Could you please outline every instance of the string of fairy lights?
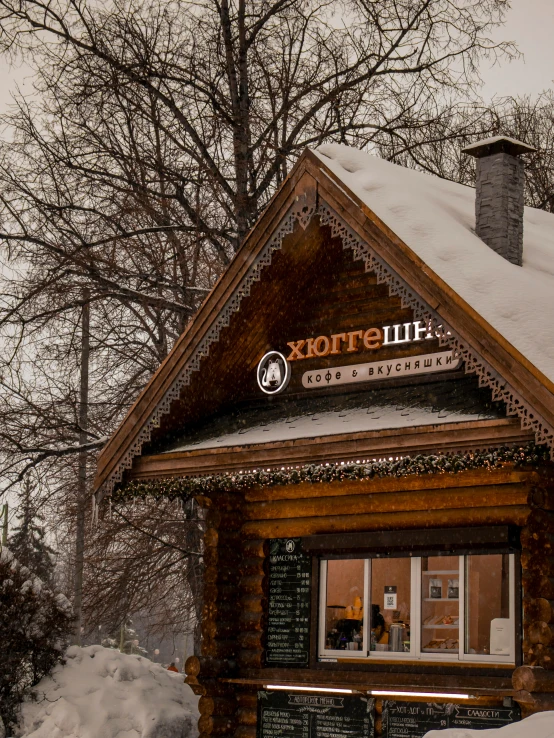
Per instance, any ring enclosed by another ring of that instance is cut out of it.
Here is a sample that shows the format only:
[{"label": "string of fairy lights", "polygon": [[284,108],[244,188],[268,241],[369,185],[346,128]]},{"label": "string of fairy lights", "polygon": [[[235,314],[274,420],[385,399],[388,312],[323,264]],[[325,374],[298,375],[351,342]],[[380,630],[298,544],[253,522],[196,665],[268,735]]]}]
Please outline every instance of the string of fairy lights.
[{"label": "string of fairy lights", "polygon": [[454,474],[474,469],[496,469],[506,464],[521,467],[549,462],[550,456],[547,447],[531,444],[521,447],[504,447],[460,454],[419,455],[375,460],[363,460],[266,469],[256,469],[230,473],[131,481],[113,492],[111,500],[115,504],[131,498],[178,499],[190,499],[198,495],[209,495],[220,491],[235,492],[256,487],[267,487],[306,483],[323,483],[348,480],[369,480],[377,478],[433,474]]}]

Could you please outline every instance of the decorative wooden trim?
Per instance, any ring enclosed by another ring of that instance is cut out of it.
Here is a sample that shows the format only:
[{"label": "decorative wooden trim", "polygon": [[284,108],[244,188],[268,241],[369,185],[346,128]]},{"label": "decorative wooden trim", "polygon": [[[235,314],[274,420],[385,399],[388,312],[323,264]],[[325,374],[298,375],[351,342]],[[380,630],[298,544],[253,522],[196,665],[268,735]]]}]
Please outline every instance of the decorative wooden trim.
[{"label": "decorative wooden trim", "polygon": [[263,269],[271,263],[273,253],[280,248],[285,237],[293,232],[295,222],[301,218],[305,221],[307,216],[303,209],[295,203],[283,219],[274,236],[266,245],[251,267],[232,296],[227,302],[215,321],[160,402],[142,427],[137,437],[122,457],[117,467],[101,488],[102,495],[111,494],[115,485],[121,481],[124,471],[132,467],[133,459],[141,453],[143,445],[151,439],[153,429],[159,426],[161,418],[169,413],[172,402],[178,399],[183,388],[190,383],[192,374],[200,369],[200,361],[208,354],[213,343],[218,341],[222,329],[228,326],[232,315],[237,312],[244,297],[249,295],[253,284],[259,280]]},{"label": "decorative wooden trim", "polygon": [[481,387],[485,386],[492,390],[493,400],[505,402],[508,415],[520,417],[522,428],[533,430],[537,444],[548,444],[554,456],[554,426],[548,423],[544,418],[538,417],[536,411],[528,405],[518,392],[481,356],[476,353],[457,333],[451,325],[447,324],[443,317],[410,288],[404,280],[358,236],[332,208],[320,198],[319,214],[322,224],[330,226],[333,237],[340,237],[344,247],[352,250],[354,258],[364,260],[366,270],[376,273],[378,283],[386,283],[391,293],[401,298],[403,307],[409,307],[414,311],[416,318],[425,321],[432,330],[437,330],[440,344],[454,349],[464,360],[466,372],[476,374]]}]

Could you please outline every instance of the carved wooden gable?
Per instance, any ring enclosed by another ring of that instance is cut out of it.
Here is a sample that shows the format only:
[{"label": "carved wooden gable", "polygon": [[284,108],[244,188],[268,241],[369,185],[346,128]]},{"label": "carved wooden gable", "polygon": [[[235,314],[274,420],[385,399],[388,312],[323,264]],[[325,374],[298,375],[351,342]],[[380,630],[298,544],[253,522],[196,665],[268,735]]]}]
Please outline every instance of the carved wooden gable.
[{"label": "carved wooden gable", "polygon": [[257,365],[266,352],[275,351],[285,356],[292,377],[282,394],[297,397],[326,389],[339,391],[349,375],[349,388],[357,384],[353,366],[364,365],[368,381],[389,382],[408,375],[416,377],[415,361],[445,361],[420,367],[439,373],[461,370],[477,376],[481,385],[492,389],[492,397],[505,403],[508,414],[520,416],[523,426],[532,429],[538,442],[554,445],[554,407],[551,389],[545,379],[426,266],[382,221],[341,184],[317,157],[306,152],[249,236],[220,281],[101,454],[97,482],[101,495],[109,493],[138,455],[209,416],[216,416],[238,402],[261,401],[264,381],[277,386],[276,375],[284,366],[275,359],[260,370]]}]

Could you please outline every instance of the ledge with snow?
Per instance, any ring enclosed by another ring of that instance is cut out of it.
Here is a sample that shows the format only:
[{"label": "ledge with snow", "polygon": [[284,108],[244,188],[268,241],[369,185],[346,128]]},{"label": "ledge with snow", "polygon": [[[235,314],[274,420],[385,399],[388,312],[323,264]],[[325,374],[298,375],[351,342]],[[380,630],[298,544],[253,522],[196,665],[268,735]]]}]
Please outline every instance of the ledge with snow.
[{"label": "ledge with snow", "polygon": [[523,162],[530,146],[497,136],[467,149],[478,160],[476,189],[433,178],[343,146],[328,145],[304,153],[243,244],[227,270],[100,455],[96,485],[98,503],[123,504],[131,496],[179,497],[203,508],[206,522],[202,654],[187,661],[187,682],[200,699],[200,730],[203,737],[263,738],[292,734],[302,724],[313,738],[350,731],[348,735],[416,738],[435,728],[448,728],[452,736],[471,735],[471,729],[497,729],[501,738],[517,736],[521,719],[534,714],[533,731],[554,707],[554,341],[554,215],[523,207]]}]

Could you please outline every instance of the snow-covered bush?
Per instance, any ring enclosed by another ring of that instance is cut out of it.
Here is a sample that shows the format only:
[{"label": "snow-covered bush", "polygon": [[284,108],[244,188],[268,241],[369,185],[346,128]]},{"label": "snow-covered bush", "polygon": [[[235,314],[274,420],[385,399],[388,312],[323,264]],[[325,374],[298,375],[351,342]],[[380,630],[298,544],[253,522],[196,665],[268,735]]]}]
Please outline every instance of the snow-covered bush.
[{"label": "snow-covered bush", "polygon": [[26,692],[48,674],[62,656],[71,627],[72,614],[69,602],[63,595],[54,593],[26,568],[19,563],[5,546],[0,552],[0,631],[1,637],[0,660],[0,714],[9,735],[8,726],[15,724],[17,709]]},{"label": "snow-covered bush", "polygon": [[72,646],[66,652],[63,664],[56,666],[49,677],[44,678],[36,687],[36,700],[24,702],[20,726],[16,734],[21,738],[126,738],[197,738],[198,699],[184,682],[183,675],[168,671],[161,666],[139,656],[123,654],[116,650],[94,645],[83,648]]}]

